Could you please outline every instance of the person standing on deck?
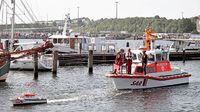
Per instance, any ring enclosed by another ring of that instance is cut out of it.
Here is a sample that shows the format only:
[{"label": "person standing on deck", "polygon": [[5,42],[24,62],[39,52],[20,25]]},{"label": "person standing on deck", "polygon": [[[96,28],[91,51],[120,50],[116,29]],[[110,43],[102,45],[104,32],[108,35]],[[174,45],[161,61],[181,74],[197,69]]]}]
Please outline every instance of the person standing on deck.
[{"label": "person standing on deck", "polygon": [[127,53],[126,54],[126,65],[127,73],[130,74],[131,74],[131,70],[132,60],[133,55],[130,48],[129,48]]},{"label": "person standing on deck", "polygon": [[122,59],[121,52],[118,52],[116,56],[115,62],[115,66],[114,73],[117,73],[115,72],[119,73],[120,72],[120,68],[122,64]]},{"label": "person standing on deck", "polygon": [[148,57],[145,50],[143,50],[142,61],[142,66],[144,74],[145,76],[146,74],[146,69],[148,58]]}]

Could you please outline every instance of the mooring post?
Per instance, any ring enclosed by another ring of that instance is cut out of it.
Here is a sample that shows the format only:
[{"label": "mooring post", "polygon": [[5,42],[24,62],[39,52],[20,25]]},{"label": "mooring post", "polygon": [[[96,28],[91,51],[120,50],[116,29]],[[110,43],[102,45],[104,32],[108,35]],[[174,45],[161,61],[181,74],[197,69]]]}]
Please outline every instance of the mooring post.
[{"label": "mooring post", "polygon": [[8,51],[9,51],[9,40],[5,40],[4,45],[5,50]]},{"label": "mooring post", "polygon": [[82,48],[82,43],[79,43],[79,54],[81,54]]},{"label": "mooring post", "polygon": [[126,47],[129,47],[129,42],[127,42],[126,45]]},{"label": "mooring post", "polygon": [[183,63],[185,63],[186,58],[185,49],[183,49],[182,55]]},{"label": "mooring post", "polygon": [[58,56],[58,51],[54,51],[53,54],[53,63],[52,72],[53,76],[56,76],[57,72],[57,68],[58,64],[57,66]]},{"label": "mooring post", "polygon": [[89,67],[88,71],[90,75],[91,74],[93,73],[93,50],[89,50],[88,59],[88,69]]},{"label": "mooring post", "polygon": [[34,67],[34,79],[38,79],[38,53],[36,51],[33,55],[33,59]]}]

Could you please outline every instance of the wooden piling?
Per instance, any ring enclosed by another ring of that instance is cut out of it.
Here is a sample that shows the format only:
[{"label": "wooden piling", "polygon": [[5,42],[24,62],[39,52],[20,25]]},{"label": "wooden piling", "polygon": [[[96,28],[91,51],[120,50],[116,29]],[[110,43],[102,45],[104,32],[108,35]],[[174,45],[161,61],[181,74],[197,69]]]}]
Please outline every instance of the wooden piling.
[{"label": "wooden piling", "polygon": [[4,45],[4,49],[7,51],[9,51],[9,40],[5,40]]},{"label": "wooden piling", "polygon": [[79,43],[79,54],[81,54],[82,48],[82,43]]},{"label": "wooden piling", "polygon": [[93,50],[89,50],[88,59],[88,70],[89,74],[92,74],[93,72]]},{"label": "wooden piling", "polygon": [[126,45],[126,47],[129,47],[129,42],[127,42]]},{"label": "wooden piling", "polygon": [[182,55],[183,63],[185,63],[186,57],[185,49],[183,49]]},{"label": "wooden piling", "polygon": [[38,53],[36,51],[33,55],[33,59],[34,67],[34,79],[38,79]]},{"label": "wooden piling", "polygon": [[54,51],[53,54],[53,61],[52,72],[53,76],[56,76],[57,72],[57,68],[58,64],[57,66],[58,56],[58,51]]}]

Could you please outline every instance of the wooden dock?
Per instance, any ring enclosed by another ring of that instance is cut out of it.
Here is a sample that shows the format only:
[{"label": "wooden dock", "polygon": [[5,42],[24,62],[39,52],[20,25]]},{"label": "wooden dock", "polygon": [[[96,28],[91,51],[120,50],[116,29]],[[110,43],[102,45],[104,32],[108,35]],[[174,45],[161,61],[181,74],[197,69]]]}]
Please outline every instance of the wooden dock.
[{"label": "wooden dock", "polygon": [[[59,66],[70,66],[79,65],[83,65],[87,66],[88,62],[88,54],[77,54],[73,53],[75,54],[59,54],[58,61],[59,59]],[[115,59],[116,55],[114,54],[105,54],[102,53],[98,54],[93,54],[93,63],[96,64],[111,64],[115,62]],[[185,51],[185,59],[188,60],[200,60],[200,52],[194,51]],[[184,57],[183,54],[183,52],[171,52],[169,56],[170,60],[173,61],[182,61]]]},{"label": "wooden dock", "polygon": [[[200,51],[187,51],[186,49],[185,54],[185,59],[188,60],[200,60]],[[173,61],[179,61],[183,60],[184,56],[183,57],[183,52],[179,52],[181,51],[177,52],[171,52],[169,56],[170,60]]]},{"label": "wooden dock", "polygon": [[[59,54],[59,66],[65,66],[80,65],[87,65],[88,61],[88,54]],[[114,63],[116,55],[114,54],[93,54],[93,63],[96,64],[109,64]]]}]

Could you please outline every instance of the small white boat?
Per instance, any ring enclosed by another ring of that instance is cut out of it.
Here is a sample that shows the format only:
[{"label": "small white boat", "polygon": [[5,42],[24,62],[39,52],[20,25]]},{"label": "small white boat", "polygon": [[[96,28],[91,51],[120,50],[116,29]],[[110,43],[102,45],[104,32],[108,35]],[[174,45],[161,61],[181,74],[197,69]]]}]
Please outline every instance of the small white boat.
[{"label": "small white boat", "polygon": [[[10,69],[17,70],[15,69],[26,70],[33,70],[34,67],[33,58],[32,56],[27,56],[22,58],[21,58],[13,60],[14,61],[11,61]],[[52,64],[53,62],[52,57],[48,57],[43,55],[39,57],[38,60],[38,69],[41,70],[51,70],[52,68]]]},{"label": "small white boat", "polygon": [[47,103],[47,99],[46,98],[36,97],[36,94],[32,93],[34,94],[23,94],[15,99],[10,100],[13,102],[13,106],[24,105],[38,104],[42,104]]},{"label": "small white boat", "polygon": [[[154,44],[154,40],[150,40],[151,44],[151,48],[146,51],[147,56],[148,54],[148,62],[146,68],[146,74],[144,74],[144,70],[143,70],[141,61],[142,59],[142,50],[132,50],[133,55],[132,62],[132,70],[130,74],[127,73],[125,67],[126,69],[126,65],[122,66],[121,66],[121,70],[115,73],[113,72],[106,73],[105,75],[113,80],[115,88],[118,89],[142,89],[158,87],[169,86],[183,84],[188,84],[189,82],[189,77],[192,75],[188,73],[183,71],[179,68],[175,67],[171,67],[171,65],[169,59],[169,50],[159,49],[155,49]],[[118,69],[120,66],[115,64],[114,65],[113,69]],[[146,44],[150,46],[150,43]]]},{"label": "small white boat", "polygon": [[[17,58],[13,60],[12,60],[10,65],[10,69],[16,69],[29,70],[33,70],[34,66],[33,60],[33,56],[29,55],[24,57],[22,56],[27,54],[12,54],[11,57],[13,58]],[[39,53],[38,60],[38,69],[41,70],[51,70],[52,68],[52,64],[53,62],[52,57],[45,55],[40,55]],[[33,42],[29,43],[18,43],[14,44],[16,47],[14,51],[19,51],[30,48],[34,48],[36,46],[40,45],[40,44],[36,42]],[[22,57],[20,58],[17,57]]]}]

